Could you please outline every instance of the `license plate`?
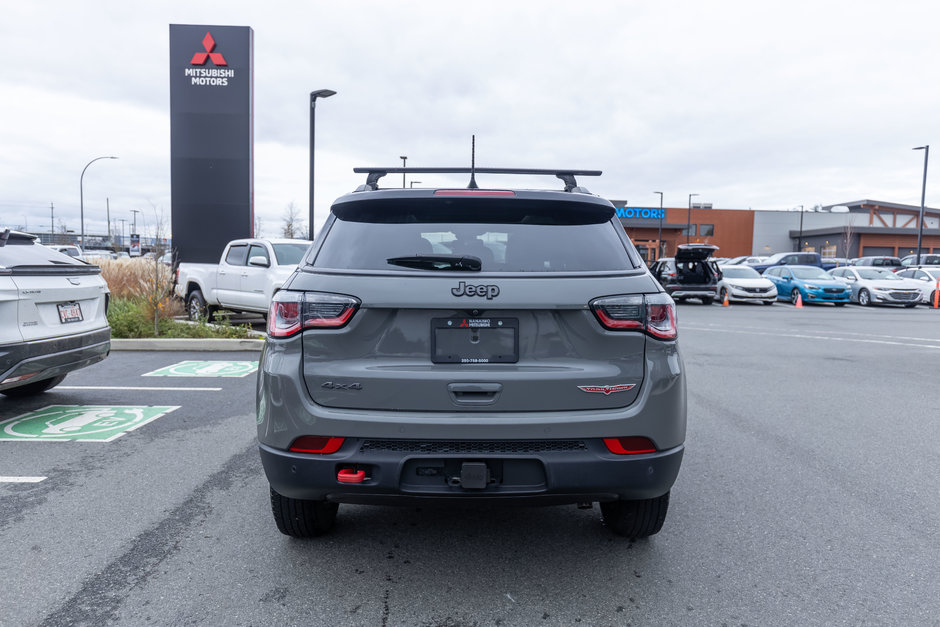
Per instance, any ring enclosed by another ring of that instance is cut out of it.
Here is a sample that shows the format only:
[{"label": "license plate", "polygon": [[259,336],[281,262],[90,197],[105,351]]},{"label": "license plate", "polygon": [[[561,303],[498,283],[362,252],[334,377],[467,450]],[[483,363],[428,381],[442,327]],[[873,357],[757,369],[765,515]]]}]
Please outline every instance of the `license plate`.
[{"label": "license plate", "polygon": [[59,317],[61,323],[68,323],[82,321],[83,319],[81,308],[79,303],[63,303],[57,305]]},{"label": "license plate", "polygon": [[518,319],[510,318],[438,318],[432,320],[432,333],[431,342],[433,363],[477,364],[482,363],[516,363],[518,359]]}]

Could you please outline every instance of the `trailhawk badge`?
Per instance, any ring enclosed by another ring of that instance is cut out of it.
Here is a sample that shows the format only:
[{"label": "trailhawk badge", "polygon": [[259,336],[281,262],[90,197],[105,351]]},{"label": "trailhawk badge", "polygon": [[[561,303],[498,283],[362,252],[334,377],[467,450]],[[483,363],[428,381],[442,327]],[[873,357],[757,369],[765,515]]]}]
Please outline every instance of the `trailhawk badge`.
[{"label": "trailhawk badge", "polygon": [[602,393],[606,395],[616,392],[626,391],[634,388],[637,384],[620,384],[616,385],[592,386],[578,386],[579,389],[585,392],[592,393]]}]

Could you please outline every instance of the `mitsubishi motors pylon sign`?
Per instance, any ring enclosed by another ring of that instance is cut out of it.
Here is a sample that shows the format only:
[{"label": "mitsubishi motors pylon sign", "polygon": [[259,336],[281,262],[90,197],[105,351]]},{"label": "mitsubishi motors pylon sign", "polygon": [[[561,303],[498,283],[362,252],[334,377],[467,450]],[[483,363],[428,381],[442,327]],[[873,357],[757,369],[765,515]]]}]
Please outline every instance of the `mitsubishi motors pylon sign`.
[{"label": "mitsubishi motors pylon sign", "polygon": [[182,25],[171,24],[170,30],[171,201],[173,245],[178,259],[188,262],[217,262],[226,243],[233,239],[249,237],[253,234],[253,30],[249,27]]}]

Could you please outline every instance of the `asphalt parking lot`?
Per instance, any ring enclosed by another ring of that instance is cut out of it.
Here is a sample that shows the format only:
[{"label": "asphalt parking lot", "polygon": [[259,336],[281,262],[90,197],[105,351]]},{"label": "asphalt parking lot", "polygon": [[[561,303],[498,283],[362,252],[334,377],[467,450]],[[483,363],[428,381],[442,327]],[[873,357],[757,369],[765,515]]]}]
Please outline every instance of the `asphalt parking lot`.
[{"label": "asphalt parking lot", "polygon": [[[935,426],[940,397],[935,373],[940,353],[940,312],[929,309],[764,305],[703,306],[690,302],[679,307],[680,340],[689,380],[689,446],[663,532],[648,541],[627,542],[604,529],[597,508],[400,508],[341,506],[336,530],[321,539],[300,542],[280,535],[273,526],[255,441],[253,353],[115,351],[104,362],[70,375],[58,388],[31,400],[0,399],[0,531],[1,625],[144,624],[503,625],[750,624],[935,624],[940,613],[940,501],[940,431]],[[102,412],[50,415],[50,408],[76,405]],[[18,418],[35,411],[46,411],[32,428]],[[67,441],[40,441],[44,435],[75,436]]]}]

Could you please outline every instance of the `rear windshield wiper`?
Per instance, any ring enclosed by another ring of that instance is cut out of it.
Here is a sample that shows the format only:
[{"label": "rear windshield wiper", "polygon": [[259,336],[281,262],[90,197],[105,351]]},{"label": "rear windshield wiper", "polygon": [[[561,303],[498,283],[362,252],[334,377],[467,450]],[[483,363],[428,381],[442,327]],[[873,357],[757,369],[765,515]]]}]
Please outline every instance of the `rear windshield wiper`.
[{"label": "rear windshield wiper", "polygon": [[442,254],[438,255],[420,255],[396,257],[386,259],[388,264],[417,269],[436,270],[471,271],[475,272],[481,270],[482,263],[480,258],[468,255],[451,255]]}]

